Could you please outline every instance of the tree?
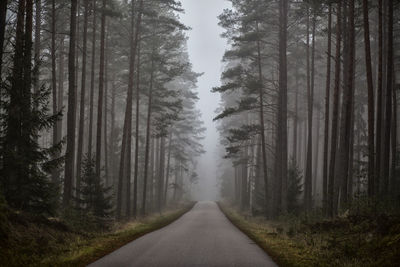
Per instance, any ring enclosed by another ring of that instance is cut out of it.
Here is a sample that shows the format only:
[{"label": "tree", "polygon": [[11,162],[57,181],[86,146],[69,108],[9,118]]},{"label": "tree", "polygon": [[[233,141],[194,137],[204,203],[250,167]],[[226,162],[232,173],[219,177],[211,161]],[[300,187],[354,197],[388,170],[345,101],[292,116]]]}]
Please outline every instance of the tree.
[{"label": "tree", "polygon": [[375,183],[374,178],[375,172],[374,168],[375,162],[374,129],[374,118],[375,114],[374,103],[374,98],[373,81],[372,74],[371,55],[369,25],[368,2],[367,0],[363,0],[364,32],[365,53],[366,69],[367,76],[368,96],[368,194],[371,198],[375,193]]},{"label": "tree", "polygon": [[68,102],[67,125],[67,143],[65,159],[65,170],[63,203],[64,207],[69,207],[72,194],[72,187],[74,178],[75,152],[75,138],[76,116],[76,108],[75,101],[76,95],[75,66],[76,26],[77,0],[71,0],[70,30],[69,37],[70,37],[69,46],[68,69],[69,76],[68,77],[69,86],[68,89]]},{"label": "tree", "polygon": [[331,50],[332,43],[331,39],[332,39],[331,35],[332,21],[332,3],[329,3],[328,18],[328,36],[327,43],[328,41],[327,50],[327,59],[326,82],[325,105],[325,121],[324,140],[324,144],[323,167],[323,209],[325,213],[327,209],[328,185],[328,158],[329,136],[330,112],[330,99],[331,77]]},{"label": "tree", "polygon": [[84,16],[83,35],[83,39],[82,62],[82,70],[80,100],[79,125],[77,155],[77,165],[76,182],[77,194],[78,192],[77,198],[79,198],[80,187],[81,181],[81,169],[83,157],[84,128],[85,126],[85,111],[86,105],[85,107],[86,87],[86,77],[87,55],[87,35],[88,27],[89,5],[89,0],[84,0]]},{"label": "tree", "polygon": [[329,169],[328,192],[328,207],[327,211],[329,216],[333,217],[335,212],[334,209],[334,198],[335,176],[334,172],[335,168],[336,155],[338,134],[338,124],[339,102],[340,80],[341,64],[340,60],[341,56],[341,39],[342,41],[341,23],[342,1],[338,0],[337,6],[336,33],[336,43],[335,66],[334,93],[333,98],[332,129],[331,140],[330,159]]}]

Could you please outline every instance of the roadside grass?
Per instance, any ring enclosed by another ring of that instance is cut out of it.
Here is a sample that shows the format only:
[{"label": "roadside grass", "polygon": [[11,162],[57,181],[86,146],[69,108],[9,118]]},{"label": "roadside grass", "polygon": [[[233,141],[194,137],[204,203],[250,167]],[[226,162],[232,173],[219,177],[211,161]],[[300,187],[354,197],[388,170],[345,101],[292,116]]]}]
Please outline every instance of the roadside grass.
[{"label": "roadside grass", "polygon": [[130,242],[148,233],[161,228],[171,223],[176,220],[192,208],[195,203],[191,203],[172,209],[168,210],[160,214],[154,214],[131,222],[120,224],[115,223],[110,230],[100,230],[96,232],[77,232],[68,228],[65,224],[44,218],[29,217],[13,214],[8,227],[9,237],[4,240],[0,240],[0,266],[85,266],[121,247]]},{"label": "roadside grass", "polygon": [[230,221],[259,245],[280,266],[400,266],[400,221],[396,218],[388,220],[383,229],[368,218],[338,218],[330,220],[322,220],[306,221],[300,218],[287,216],[275,221],[268,221],[259,217],[251,217],[239,212],[234,208],[224,203],[219,203],[220,208]]}]

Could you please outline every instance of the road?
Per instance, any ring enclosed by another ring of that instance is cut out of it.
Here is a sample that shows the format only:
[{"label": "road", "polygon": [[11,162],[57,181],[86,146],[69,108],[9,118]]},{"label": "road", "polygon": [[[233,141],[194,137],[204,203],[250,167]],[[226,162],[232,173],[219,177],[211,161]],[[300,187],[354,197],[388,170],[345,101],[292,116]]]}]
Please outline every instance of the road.
[{"label": "road", "polygon": [[195,205],[193,209],[171,224],[161,229],[148,234],[130,243],[88,266],[93,267],[125,267],[129,266],[140,267],[178,267],[182,266],[195,267],[226,267],[230,266],[241,267],[268,267],[277,266],[264,251],[231,223],[220,210],[215,202],[200,202]]}]

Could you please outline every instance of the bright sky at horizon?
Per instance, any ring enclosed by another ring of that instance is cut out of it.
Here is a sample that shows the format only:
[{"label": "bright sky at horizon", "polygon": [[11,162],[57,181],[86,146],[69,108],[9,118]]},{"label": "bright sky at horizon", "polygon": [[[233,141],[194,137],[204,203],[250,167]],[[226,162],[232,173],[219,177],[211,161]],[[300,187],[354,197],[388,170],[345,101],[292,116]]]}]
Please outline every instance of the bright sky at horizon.
[{"label": "bright sky at horizon", "polygon": [[218,159],[217,148],[219,140],[216,125],[213,121],[215,115],[215,111],[218,107],[220,99],[219,95],[211,92],[212,88],[220,85],[220,78],[222,67],[221,61],[226,47],[226,41],[219,36],[224,30],[218,26],[218,16],[222,13],[223,9],[230,7],[230,3],[225,0],[182,0],[182,4],[186,14],[181,15],[182,22],[193,29],[188,32],[188,52],[195,72],[205,74],[199,78],[198,85],[199,98],[198,107],[202,114],[202,119],[207,129],[205,133],[206,137],[203,143],[206,152],[200,159],[198,166],[198,172],[200,180],[194,193],[197,200],[215,200],[218,196],[217,179],[216,179]]}]

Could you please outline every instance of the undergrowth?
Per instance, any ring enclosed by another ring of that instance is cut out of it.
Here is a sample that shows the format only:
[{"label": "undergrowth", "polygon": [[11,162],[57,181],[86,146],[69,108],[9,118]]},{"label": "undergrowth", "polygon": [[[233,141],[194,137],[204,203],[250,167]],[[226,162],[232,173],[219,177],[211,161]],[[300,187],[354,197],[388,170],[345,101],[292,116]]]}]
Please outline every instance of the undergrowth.
[{"label": "undergrowth", "polygon": [[223,203],[219,203],[222,210],[228,218],[234,224],[251,238],[270,255],[279,266],[399,266],[400,258],[400,216],[394,213],[390,214],[381,213],[377,215],[364,213],[356,215],[349,213],[333,219],[323,219],[319,215],[309,218],[286,215],[275,221],[268,221],[263,218],[246,216],[233,207]]},{"label": "undergrowth", "polygon": [[1,221],[0,234],[2,237],[0,240],[0,266],[85,266],[94,261],[145,234],[163,227],[177,219],[193,207],[194,203],[186,204],[174,209],[170,209],[162,214],[153,215],[133,221],[124,223],[109,222],[103,228],[93,224],[93,229],[90,230],[91,220],[77,224],[74,220],[75,214],[68,214],[68,221],[23,213],[19,213],[2,206],[0,201],[0,213]]}]

